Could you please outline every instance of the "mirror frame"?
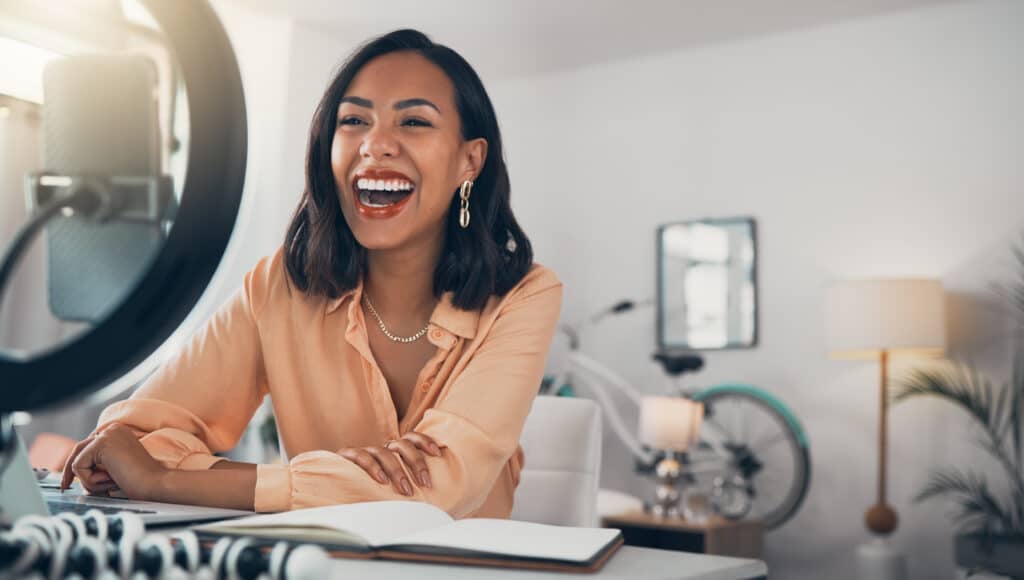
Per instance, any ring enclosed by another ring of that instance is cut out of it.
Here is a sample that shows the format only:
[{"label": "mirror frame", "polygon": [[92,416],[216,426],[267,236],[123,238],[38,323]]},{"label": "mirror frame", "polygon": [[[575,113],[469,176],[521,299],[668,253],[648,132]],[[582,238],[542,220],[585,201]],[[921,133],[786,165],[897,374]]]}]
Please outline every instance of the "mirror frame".
[{"label": "mirror frame", "polygon": [[105,320],[69,342],[23,361],[0,355],[0,413],[50,407],[84,395],[114,381],[144,360],[174,332],[198,301],[216,271],[233,230],[242,195],[246,165],[247,135],[246,111],[239,68],[228,37],[215,12],[206,0],[141,0],[164,32],[180,67],[190,112],[189,162],[177,216],[165,244],[137,286]]},{"label": "mirror frame", "polygon": [[[680,350],[687,351],[710,351],[751,349],[759,346],[760,336],[760,297],[758,267],[760,251],[758,247],[757,222],[753,216],[737,216],[725,218],[710,218],[678,221],[659,225],[656,230],[656,270],[657,274],[656,285],[656,331],[658,349],[664,351]],[[749,223],[754,252],[751,274],[754,291],[753,333],[749,344],[729,343],[722,347],[698,348],[666,342],[664,314],[664,273],[662,267],[664,250],[662,242],[663,231],[669,227],[684,224],[704,223],[714,225],[733,224],[739,222]]]}]

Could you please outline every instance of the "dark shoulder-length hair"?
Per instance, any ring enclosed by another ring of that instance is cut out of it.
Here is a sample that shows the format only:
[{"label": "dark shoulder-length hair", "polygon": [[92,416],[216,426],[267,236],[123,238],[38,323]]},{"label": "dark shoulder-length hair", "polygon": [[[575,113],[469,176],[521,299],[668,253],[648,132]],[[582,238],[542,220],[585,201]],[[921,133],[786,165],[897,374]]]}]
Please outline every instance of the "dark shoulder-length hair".
[{"label": "dark shoulder-length hair", "polygon": [[480,310],[491,295],[504,295],[526,275],[533,261],[531,244],[514,217],[510,203],[510,183],[504,158],[500,132],[493,106],[479,77],[465,59],[448,47],[434,43],[423,33],[413,30],[398,30],[375,39],[358,49],[341,67],[318,104],[312,121],[307,149],[305,190],[286,234],[284,259],[287,272],[294,285],[308,295],[335,298],[356,287],[365,271],[367,250],[358,243],[343,216],[331,165],[331,148],[340,101],[358,72],[373,59],[392,52],[407,51],[420,54],[444,71],[453,84],[463,140],[484,138],[488,143],[486,159],[473,187],[470,201],[471,219],[468,229],[460,227],[458,221],[459,198],[454,195],[445,226],[444,249],[434,272],[433,285],[435,297],[451,290],[453,305],[463,310]]}]

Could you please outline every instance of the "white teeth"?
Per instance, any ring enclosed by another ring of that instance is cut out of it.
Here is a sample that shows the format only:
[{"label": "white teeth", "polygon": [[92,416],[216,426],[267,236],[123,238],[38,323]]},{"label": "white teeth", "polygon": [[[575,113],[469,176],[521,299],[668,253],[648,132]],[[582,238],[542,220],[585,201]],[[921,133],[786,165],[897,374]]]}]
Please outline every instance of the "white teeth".
[{"label": "white teeth", "polygon": [[356,182],[356,187],[361,190],[386,191],[410,191],[415,188],[411,182],[403,180],[379,180],[364,178],[359,178]]}]

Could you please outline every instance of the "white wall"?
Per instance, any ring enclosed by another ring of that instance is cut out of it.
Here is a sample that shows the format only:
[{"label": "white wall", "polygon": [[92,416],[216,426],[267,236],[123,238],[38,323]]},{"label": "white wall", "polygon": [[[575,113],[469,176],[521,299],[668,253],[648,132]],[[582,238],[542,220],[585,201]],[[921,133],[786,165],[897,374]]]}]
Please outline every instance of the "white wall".
[{"label": "white wall", "polygon": [[[956,277],[956,284],[981,292],[989,278],[967,276],[973,262],[1005,244],[1010,233],[1024,229],[1024,185],[1020,155],[1024,147],[1024,49],[1019,31],[1024,19],[1024,3],[1002,0],[947,5],[548,75],[507,80],[489,85],[504,129],[517,213],[535,242],[538,260],[556,269],[566,285],[564,320],[571,323],[623,297],[654,296],[655,226],[668,221],[715,216],[751,215],[759,220],[761,343],[757,349],[709,353],[699,383],[738,381],[764,386],[792,405],[809,433],[814,469],[812,488],[802,511],[791,523],[767,537],[766,556],[774,578],[852,578],[854,546],[865,538],[861,514],[874,500],[878,374],[874,365],[829,361],[823,349],[822,288],[832,277],[895,276]],[[911,504],[930,467],[972,457],[960,416],[943,406],[917,402],[894,408],[891,419],[890,497],[902,519],[894,540],[908,551],[914,578],[953,577],[948,504]],[[668,384],[649,356],[655,345],[652,310],[610,321],[584,340],[584,349],[652,393]],[[649,496],[652,483],[633,475],[625,447],[608,435],[603,485]]]}]

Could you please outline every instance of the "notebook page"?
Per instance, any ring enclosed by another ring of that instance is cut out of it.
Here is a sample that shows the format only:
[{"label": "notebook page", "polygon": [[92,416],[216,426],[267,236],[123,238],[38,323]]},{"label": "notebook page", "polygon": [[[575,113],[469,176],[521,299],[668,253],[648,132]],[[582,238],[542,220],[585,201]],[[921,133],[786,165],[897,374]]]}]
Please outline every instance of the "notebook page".
[{"label": "notebook page", "polygon": [[466,550],[505,556],[552,559],[574,562],[586,562],[616,537],[620,531],[616,529],[554,526],[520,521],[492,519],[464,519],[443,527],[420,531],[403,537],[393,542],[393,546],[425,546]]},{"label": "notebook page", "polygon": [[[436,507],[426,503],[409,501],[380,501],[310,508],[272,514],[254,516],[227,521],[222,523],[197,527],[197,531],[230,530],[234,532],[243,532],[257,528],[262,530],[306,528],[337,530],[344,533],[338,535],[338,543],[350,543],[346,536],[350,535],[365,540],[366,545],[373,547],[385,543],[394,538],[430,528],[448,525],[453,521],[448,514]],[[323,541],[324,536],[318,533],[317,538]]]}]

